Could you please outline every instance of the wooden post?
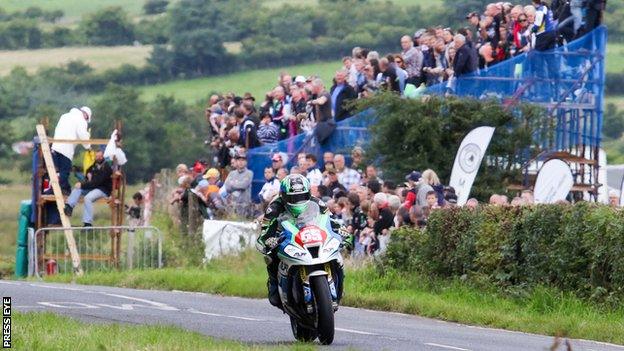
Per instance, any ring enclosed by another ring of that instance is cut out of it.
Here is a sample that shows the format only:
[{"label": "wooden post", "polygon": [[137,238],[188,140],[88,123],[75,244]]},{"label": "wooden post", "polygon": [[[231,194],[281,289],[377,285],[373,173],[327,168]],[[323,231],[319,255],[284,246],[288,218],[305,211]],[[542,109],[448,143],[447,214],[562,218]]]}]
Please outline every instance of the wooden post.
[{"label": "wooden post", "polygon": [[55,167],[53,162],[49,144],[44,125],[38,124],[36,128],[40,141],[42,151],[52,188],[63,227],[68,228],[64,230],[66,240],[71,256],[74,273],[78,276],[83,276],[83,271],[80,265],[80,257],[77,250],[72,230],[70,221],[64,213],[64,201]]}]

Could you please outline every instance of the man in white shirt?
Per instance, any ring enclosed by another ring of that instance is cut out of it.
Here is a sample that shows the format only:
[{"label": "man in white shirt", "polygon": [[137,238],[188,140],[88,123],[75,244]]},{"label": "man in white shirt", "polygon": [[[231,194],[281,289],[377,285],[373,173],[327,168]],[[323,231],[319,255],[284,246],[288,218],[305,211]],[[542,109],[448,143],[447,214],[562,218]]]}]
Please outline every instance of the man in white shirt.
[{"label": "man in white shirt", "polygon": [[311,186],[318,186],[322,184],[323,180],[323,176],[322,172],[318,169],[317,164],[317,157],[313,154],[306,154],[307,170],[307,174],[306,176],[310,182]]},{"label": "man in white shirt", "polygon": [[264,174],[266,182],[260,190],[259,197],[263,205],[268,205],[275,196],[279,193],[280,185],[280,181],[276,178],[275,173],[271,167],[265,167]]},{"label": "man in white shirt", "polygon": [[[91,119],[92,113],[90,107],[84,106],[80,108],[72,108],[69,112],[62,115],[57,123],[54,134],[54,139],[65,140],[90,140],[90,135],[88,129],[88,124]],[[63,194],[68,194],[72,191],[68,180],[72,165],[72,161],[75,150],[75,144],[63,143],[53,143],[51,148],[54,165],[59,175],[59,181]],[[85,149],[90,149],[90,144],[82,144]]]}]

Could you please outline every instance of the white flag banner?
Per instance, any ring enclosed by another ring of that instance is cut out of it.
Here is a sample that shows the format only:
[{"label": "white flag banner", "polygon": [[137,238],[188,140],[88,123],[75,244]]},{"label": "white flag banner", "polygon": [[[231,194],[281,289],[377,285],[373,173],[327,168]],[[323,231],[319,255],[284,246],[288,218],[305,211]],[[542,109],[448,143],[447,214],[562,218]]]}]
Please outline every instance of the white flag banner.
[{"label": "white flag banner", "polygon": [[598,199],[597,199],[599,203],[608,204],[609,202],[609,188],[607,184],[607,156],[605,151],[601,147],[599,150],[599,155],[598,160],[599,164],[598,173],[598,183],[603,186],[598,187]]},{"label": "white flag banner", "polygon": [[624,205],[624,177],[623,175],[620,187],[620,196],[619,203],[620,207],[623,207]]},{"label": "white flag banner", "polygon": [[454,162],[449,185],[454,188],[458,199],[457,204],[462,207],[468,200],[471,188],[473,184],[480,165],[490,142],[495,129],[494,127],[483,126],[476,128],[469,132],[463,140],[460,146]]},{"label": "white flag banner", "polygon": [[537,176],[534,191],[535,202],[542,204],[551,204],[561,200],[565,200],[574,183],[571,169],[567,163],[559,159],[552,159],[543,164]]}]

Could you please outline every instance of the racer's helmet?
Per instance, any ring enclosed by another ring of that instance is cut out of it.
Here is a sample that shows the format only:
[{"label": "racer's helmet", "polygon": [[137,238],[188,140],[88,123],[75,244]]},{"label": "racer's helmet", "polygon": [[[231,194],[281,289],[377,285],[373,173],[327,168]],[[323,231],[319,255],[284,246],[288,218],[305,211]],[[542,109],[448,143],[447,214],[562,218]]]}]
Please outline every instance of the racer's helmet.
[{"label": "racer's helmet", "polygon": [[297,217],[306,210],[307,207],[311,198],[310,188],[310,184],[307,178],[299,174],[293,174],[285,177],[280,184],[280,197],[284,204],[286,209],[292,216]]}]

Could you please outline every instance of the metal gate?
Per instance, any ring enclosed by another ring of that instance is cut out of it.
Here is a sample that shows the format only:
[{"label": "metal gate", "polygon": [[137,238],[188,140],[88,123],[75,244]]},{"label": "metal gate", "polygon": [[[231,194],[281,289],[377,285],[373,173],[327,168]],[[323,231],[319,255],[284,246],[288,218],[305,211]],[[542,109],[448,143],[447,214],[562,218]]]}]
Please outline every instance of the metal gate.
[{"label": "metal gate", "polygon": [[60,274],[73,272],[71,257],[65,239],[64,230],[71,229],[74,234],[77,250],[79,254],[82,268],[85,273],[96,271],[110,271],[155,268],[162,268],[162,234],[158,228],[151,226],[104,226],[100,227],[56,227],[40,228],[29,236],[29,252],[33,253],[31,263],[33,275],[40,277],[45,274]]}]

